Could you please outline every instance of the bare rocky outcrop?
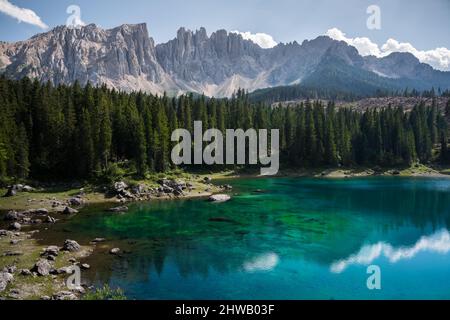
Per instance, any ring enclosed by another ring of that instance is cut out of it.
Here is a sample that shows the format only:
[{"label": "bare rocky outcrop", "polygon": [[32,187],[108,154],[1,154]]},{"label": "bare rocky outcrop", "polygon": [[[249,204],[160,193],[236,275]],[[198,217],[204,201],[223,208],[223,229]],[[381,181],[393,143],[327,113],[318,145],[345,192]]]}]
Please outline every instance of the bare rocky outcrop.
[{"label": "bare rocky outcrop", "polygon": [[[128,24],[107,30],[92,24],[75,29],[61,25],[48,32],[37,35],[28,40],[10,44],[0,43],[0,71],[12,78],[19,79],[26,76],[55,84],[71,84],[77,80],[83,85],[89,82],[95,85],[105,84],[109,87],[126,91],[140,90],[157,94],[165,92],[172,94],[191,92],[219,97],[230,96],[239,88],[251,91],[263,88],[300,84],[311,85],[314,77],[332,71],[335,66],[345,66],[350,73],[354,70],[368,75],[366,80],[377,79],[376,83],[383,82],[383,86],[404,88],[406,83],[411,88],[450,88],[450,72],[440,72],[407,53],[395,53],[383,58],[361,56],[355,48],[341,41],[337,41],[325,36],[320,36],[315,39],[278,45],[273,48],[265,49],[235,33],[219,30],[209,35],[203,27],[194,32],[180,27],[175,38],[167,42],[156,45],[148,33],[146,24]],[[12,188],[8,194],[13,195],[18,191]]]}]

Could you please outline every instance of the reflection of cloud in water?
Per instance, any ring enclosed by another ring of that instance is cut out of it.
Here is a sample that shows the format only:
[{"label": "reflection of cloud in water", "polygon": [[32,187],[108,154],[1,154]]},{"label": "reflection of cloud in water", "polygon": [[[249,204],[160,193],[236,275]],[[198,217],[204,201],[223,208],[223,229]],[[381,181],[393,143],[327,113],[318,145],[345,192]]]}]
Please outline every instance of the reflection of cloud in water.
[{"label": "reflection of cloud in water", "polygon": [[414,246],[395,248],[389,244],[384,242],[380,242],[373,245],[367,245],[362,247],[358,253],[347,258],[333,263],[331,266],[331,271],[335,273],[340,273],[345,270],[348,266],[355,264],[368,265],[381,256],[386,257],[392,264],[400,260],[412,258],[421,251],[428,251],[440,253],[446,253],[450,251],[450,233],[446,230],[441,230],[430,236],[421,237]]},{"label": "reflection of cloud in water", "polygon": [[276,254],[272,252],[268,253],[266,253],[259,256],[251,260],[244,262],[243,267],[245,271],[250,272],[265,271],[269,271],[275,268],[279,261],[279,256]]}]

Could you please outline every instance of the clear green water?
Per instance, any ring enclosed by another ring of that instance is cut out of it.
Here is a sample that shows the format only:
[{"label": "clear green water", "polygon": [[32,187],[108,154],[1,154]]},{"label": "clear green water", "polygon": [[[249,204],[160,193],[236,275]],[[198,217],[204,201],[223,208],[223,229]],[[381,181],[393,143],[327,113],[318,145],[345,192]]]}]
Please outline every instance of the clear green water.
[{"label": "clear green water", "polygon": [[[450,298],[450,208],[450,179],[400,178],[320,179],[275,178],[271,179],[245,179],[230,181],[234,187],[232,200],[226,203],[210,203],[202,199],[182,201],[168,201],[133,204],[127,214],[106,213],[101,207],[89,209],[41,234],[43,239],[70,238],[85,243],[96,237],[106,237],[109,241],[88,261],[93,269],[82,274],[86,281],[99,285],[105,282],[122,288],[130,299],[408,299]],[[373,263],[381,268],[381,290],[368,290],[366,268]],[[126,252],[121,257],[112,257],[107,252],[111,246],[118,246]],[[215,217],[225,217],[227,221],[210,221]],[[256,193],[257,188],[265,192]]]}]

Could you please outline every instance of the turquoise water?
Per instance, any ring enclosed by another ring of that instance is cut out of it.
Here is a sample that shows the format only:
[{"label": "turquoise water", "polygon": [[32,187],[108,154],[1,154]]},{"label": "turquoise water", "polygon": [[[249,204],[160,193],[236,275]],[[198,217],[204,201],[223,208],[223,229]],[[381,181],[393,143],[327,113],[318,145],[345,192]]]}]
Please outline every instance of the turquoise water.
[{"label": "turquoise water", "polygon": [[[232,200],[226,203],[209,203],[203,199],[180,201],[167,201],[132,204],[128,213],[122,214],[105,213],[103,208],[91,208],[56,226],[51,231],[53,237],[70,238],[86,243],[97,236],[109,239],[89,261],[93,269],[82,275],[86,281],[99,285],[105,283],[122,288],[130,299],[414,299],[450,299],[450,179],[402,178],[381,177],[349,179],[308,179],[304,178],[242,179],[230,181],[234,187]],[[369,290],[366,286],[368,265],[379,265],[381,272],[381,290]],[[107,252],[111,246],[119,246],[124,252],[121,257],[112,257]]]}]

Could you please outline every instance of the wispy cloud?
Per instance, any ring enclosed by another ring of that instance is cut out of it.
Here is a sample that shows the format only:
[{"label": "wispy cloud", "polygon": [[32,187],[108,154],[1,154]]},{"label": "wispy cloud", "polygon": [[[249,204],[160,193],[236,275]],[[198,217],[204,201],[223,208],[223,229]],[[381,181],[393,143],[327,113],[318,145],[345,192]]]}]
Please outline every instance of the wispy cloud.
[{"label": "wispy cloud", "polygon": [[442,230],[430,236],[425,236],[421,238],[411,247],[405,247],[395,248],[388,243],[380,242],[373,245],[368,245],[361,248],[359,252],[345,259],[334,262],[331,266],[331,271],[335,273],[340,273],[346,269],[349,265],[369,265],[381,256],[385,257],[392,263],[394,263],[404,259],[410,259],[421,252],[427,251],[445,254],[450,251],[450,233],[446,230]]},{"label": "wispy cloud", "polygon": [[343,41],[356,48],[362,56],[372,55],[378,57],[384,57],[394,52],[407,52],[412,54],[418,58],[421,62],[429,64],[435,68],[440,70],[449,71],[450,69],[450,50],[444,47],[424,51],[416,49],[412,44],[400,42],[394,39],[390,39],[384,44],[381,47],[366,37],[359,37],[351,38],[347,37],[345,33],[335,27],[327,31],[326,35],[335,40]]},{"label": "wispy cloud", "polygon": [[272,36],[264,33],[259,33],[253,34],[250,32],[231,31],[231,33],[234,33],[239,34],[246,40],[250,40],[255,43],[259,45],[262,48],[271,48],[277,45],[277,43],[273,38]]},{"label": "wispy cloud", "polygon": [[0,0],[0,11],[16,19],[20,22],[24,22],[29,24],[34,25],[43,29],[47,29],[48,27],[35,12],[29,9],[19,7],[11,3],[7,0]]}]

